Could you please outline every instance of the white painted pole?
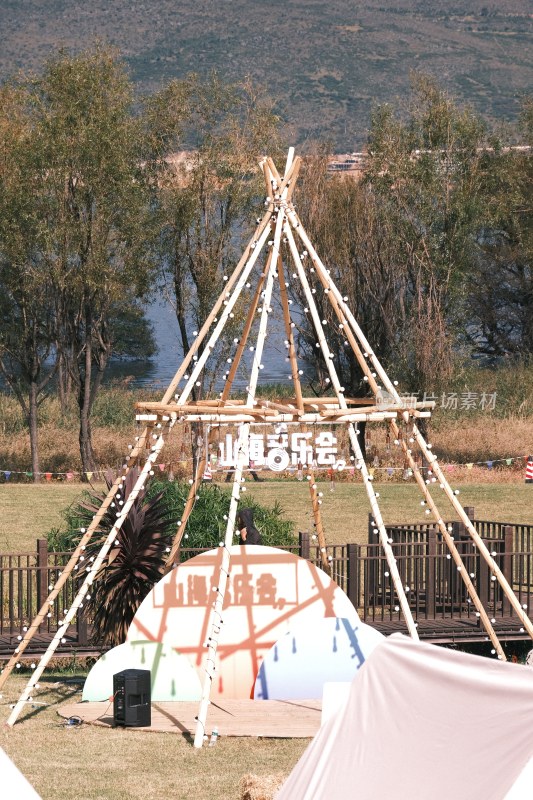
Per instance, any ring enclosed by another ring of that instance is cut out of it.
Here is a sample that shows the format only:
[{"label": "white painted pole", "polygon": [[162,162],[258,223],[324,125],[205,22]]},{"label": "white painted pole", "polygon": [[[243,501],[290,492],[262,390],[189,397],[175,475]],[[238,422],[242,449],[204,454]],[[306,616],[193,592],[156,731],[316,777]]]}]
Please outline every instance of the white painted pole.
[{"label": "white painted pole", "polygon": [[[201,748],[206,734],[206,724],[213,678],[215,673],[219,634],[223,623],[222,611],[230,568],[230,549],[232,545],[243,471],[249,466],[249,440],[250,422],[241,425],[238,443],[238,455],[233,480],[233,486],[216,594],[210,626],[210,635],[207,642],[207,651],[203,689],[197,720],[194,742],[194,748]],[[247,393],[247,400],[244,407],[253,408],[255,404],[257,384],[267,330],[274,278],[278,258],[284,215],[279,209],[277,218],[275,231],[266,279],[265,290],[261,312],[259,328]]]},{"label": "white painted pole", "polygon": [[[387,534],[370,476],[352,423],[348,423],[349,436],[353,451],[357,460],[357,465],[361,470],[363,481],[380,539],[385,555],[396,592],[410,635],[415,639],[419,638],[412,614],[399,573],[395,556],[388,540]],[[291,252],[313,321],[320,345],[329,373],[331,382],[338,399],[340,408],[347,408],[344,391],[340,384],[333,362],[333,358],[326,341],[321,321],[312,292],[310,288],[290,226],[288,224],[285,229]]]},{"label": "white painted pole", "polygon": [[[448,482],[438,463],[437,458],[428,447],[425,439],[413,421],[413,434],[426,459],[432,466],[434,472],[443,488],[443,490],[490,569],[529,635],[533,640],[533,624],[501,570],[465,512]],[[366,355],[386,389],[401,407],[403,402],[395,386],[388,376],[338,289],[328,273],[323,263],[318,256],[295,212],[287,212],[287,216],[310,254],[317,268],[321,273],[338,302],[347,320],[364,350]],[[408,412],[404,411],[403,416],[406,422],[411,418]]]},{"label": "white painted pole", "polygon": [[197,719],[194,741],[194,748],[201,748],[206,734],[206,724],[212,684],[216,669],[216,660],[219,636],[223,622],[223,605],[230,568],[230,549],[232,545],[235,528],[238,502],[240,497],[240,488],[243,472],[248,463],[249,445],[249,423],[243,423],[239,432],[237,461],[234,474],[233,485],[222,556],[221,564],[209,628],[210,632],[206,645],[207,650],[203,688]]},{"label": "white painted pole", "polygon": [[[115,540],[117,534],[134,502],[142,488],[164,444],[164,435],[162,430],[143,467],[132,490],[117,515],[117,520],[114,524],[86,576],[62,622],[32,675],[7,721],[6,726],[13,727],[23,707],[29,700],[32,691],[61,641],[77,611],[81,607],[98,571]],[[166,427],[170,430],[175,422],[170,421]]]}]

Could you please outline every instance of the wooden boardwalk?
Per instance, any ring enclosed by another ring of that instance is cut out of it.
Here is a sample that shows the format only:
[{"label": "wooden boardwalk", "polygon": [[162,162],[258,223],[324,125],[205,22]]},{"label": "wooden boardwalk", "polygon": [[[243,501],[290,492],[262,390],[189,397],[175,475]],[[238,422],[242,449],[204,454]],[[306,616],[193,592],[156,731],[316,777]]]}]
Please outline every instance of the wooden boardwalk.
[{"label": "wooden boardwalk", "polygon": [[[451,616],[433,619],[417,619],[418,632],[421,640],[427,641],[439,644],[470,643],[489,641],[487,633],[475,617],[456,617]],[[509,618],[494,618],[493,627],[500,641],[530,641],[528,635],[522,627],[519,621],[511,617]],[[406,623],[402,620],[370,620],[365,621],[386,636],[398,632],[408,634]]]},{"label": "wooden boardwalk", "polygon": [[[466,617],[450,615],[433,619],[417,618],[419,636],[423,640],[443,644],[482,642],[488,640],[486,632],[474,616]],[[513,617],[496,617],[493,626],[499,638],[503,641],[513,640],[517,641],[530,639],[522,628],[519,621]],[[83,656],[98,656],[101,651],[92,645],[80,645],[77,641],[75,629],[65,637],[65,643],[60,645],[54,657]],[[365,622],[387,636],[395,632],[408,633],[404,619],[385,620],[377,619],[372,620],[367,617]],[[26,661],[45,652],[52,638],[53,633],[40,633],[34,637],[21,661]],[[0,659],[7,659],[12,655],[18,644],[17,634],[0,634]]]},{"label": "wooden boardwalk", "polygon": [[[93,645],[79,645],[75,630],[65,636],[65,642],[61,644],[55,652],[54,657],[65,657],[77,655],[84,656],[100,656],[101,650]],[[52,639],[54,634],[50,632],[37,633],[33,638],[21,659],[22,662],[45,653]],[[0,635],[0,659],[9,659],[19,644],[18,636],[23,634],[13,633]]]},{"label": "wooden boardwalk", "polygon": [[[208,731],[217,726],[220,736],[258,737],[279,738],[312,738],[319,729],[321,718],[321,701],[313,700],[287,701],[218,700],[210,704],[208,718]],[[151,726],[132,730],[194,735],[198,710],[198,702],[151,702]],[[102,726],[108,728],[113,726],[112,708],[110,702],[94,702],[72,703],[61,706],[57,712],[64,718],[79,717],[85,723]]]}]

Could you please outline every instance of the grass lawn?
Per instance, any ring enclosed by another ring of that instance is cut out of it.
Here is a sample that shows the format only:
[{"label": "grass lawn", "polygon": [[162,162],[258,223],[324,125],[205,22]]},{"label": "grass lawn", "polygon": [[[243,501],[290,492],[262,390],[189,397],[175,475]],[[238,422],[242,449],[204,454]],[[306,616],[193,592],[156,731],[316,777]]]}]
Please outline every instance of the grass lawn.
[{"label": "grass lawn", "polygon": [[[22,552],[35,550],[36,539],[45,535],[49,528],[62,525],[61,511],[80,496],[84,487],[80,484],[9,484],[0,486],[0,552]],[[322,517],[328,543],[366,542],[369,506],[367,497],[362,484],[338,483],[334,491],[330,491],[330,482],[319,483],[319,490],[323,492]],[[459,485],[460,493],[459,498],[464,506],[475,506],[477,519],[511,522],[533,523],[533,484],[517,483],[492,483]],[[277,501],[281,504],[285,516],[293,520],[295,531],[312,529],[312,517],[307,482],[283,481],[246,482],[247,492],[258,501],[271,506]],[[425,519],[420,503],[420,493],[414,484],[376,483],[385,522],[396,523],[421,521]],[[433,493],[444,519],[456,519],[455,514],[438,487]]]},{"label": "grass lawn", "polygon": [[41,685],[39,700],[51,704],[46,707],[29,708],[11,730],[2,725],[10,713],[8,704],[17,700],[23,688],[22,676],[11,677],[4,688],[4,697],[0,701],[0,744],[45,800],[148,800],[167,798],[174,800],[239,800],[241,776],[249,772],[259,774],[289,773],[310,740],[299,739],[285,740],[242,738],[221,738],[215,748],[194,749],[183,736],[175,734],[149,733],[120,728],[108,730],[92,726],[66,727],[56,711],[59,704],[80,700],[82,683],[73,684],[63,677],[48,673]]},{"label": "grass lawn", "polygon": [[0,487],[0,552],[21,552],[34,551],[36,547],[36,539],[42,537],[53,527],[58,527],[62,524],[61,511],[73,502],[80,494],[82,489],[81,484],[59,483],[57,484],[5,484]]}]

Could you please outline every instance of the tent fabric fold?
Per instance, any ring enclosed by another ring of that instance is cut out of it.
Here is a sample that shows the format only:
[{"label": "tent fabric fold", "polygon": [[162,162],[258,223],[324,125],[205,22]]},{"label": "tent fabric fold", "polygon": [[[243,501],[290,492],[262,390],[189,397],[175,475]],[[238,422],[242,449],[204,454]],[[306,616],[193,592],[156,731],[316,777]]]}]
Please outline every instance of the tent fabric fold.
[{"label": "tent fabric fold", "polygon": [[[375,800],[380,797],[401,800],[449,800],[454,797],[475,800],[504,800],[533,755],[533,670],[528,667],[461,653],[413,640],[401,634],[394,634],[376,648],[354,678],[346,706],[323,725],[276,796],[276,800]],[[526,796],[533,798],[533,783]]]},{"label": "tent fabric fold", "polygon": [[0,746],[0,775],[2,788],[0,794],[1,798],[15,798],[18,800],[40,800],[40,796],[11,760],[5,751]]}]

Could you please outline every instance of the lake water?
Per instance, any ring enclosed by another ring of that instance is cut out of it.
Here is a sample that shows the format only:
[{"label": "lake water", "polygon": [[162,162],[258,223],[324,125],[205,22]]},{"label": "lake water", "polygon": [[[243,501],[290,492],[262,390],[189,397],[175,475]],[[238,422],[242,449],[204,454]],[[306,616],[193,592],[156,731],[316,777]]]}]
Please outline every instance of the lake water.
[{"label": "lake water", "polygon": [[[179,332],[176,316],[171,304],[162,301],[150,305],[147,309],[147,316],[153,325],[158,351],[153,359],[141,361],[112,362],[106,372],[106,382],[131,378],[130,386],[152,386],[164,389],[171,381],[179,367],[183,357],[183,350],[180,343]],[[262,360],[264,367],[260,373],[260,383],[290,383],[290,366],[286,361],[285,334],[281,317],[275,310],[269,317],[268,334]],[[243,359],[248,368],[241,369],[235,380],[235,388],[243,388],[247,385],[251,354],[247,350]],[[255,344],[256,335],[251,334],[250,343]],[[225,369],[221,368],[221,378]],[[217,384],[221,386],[221,379]]]}]

